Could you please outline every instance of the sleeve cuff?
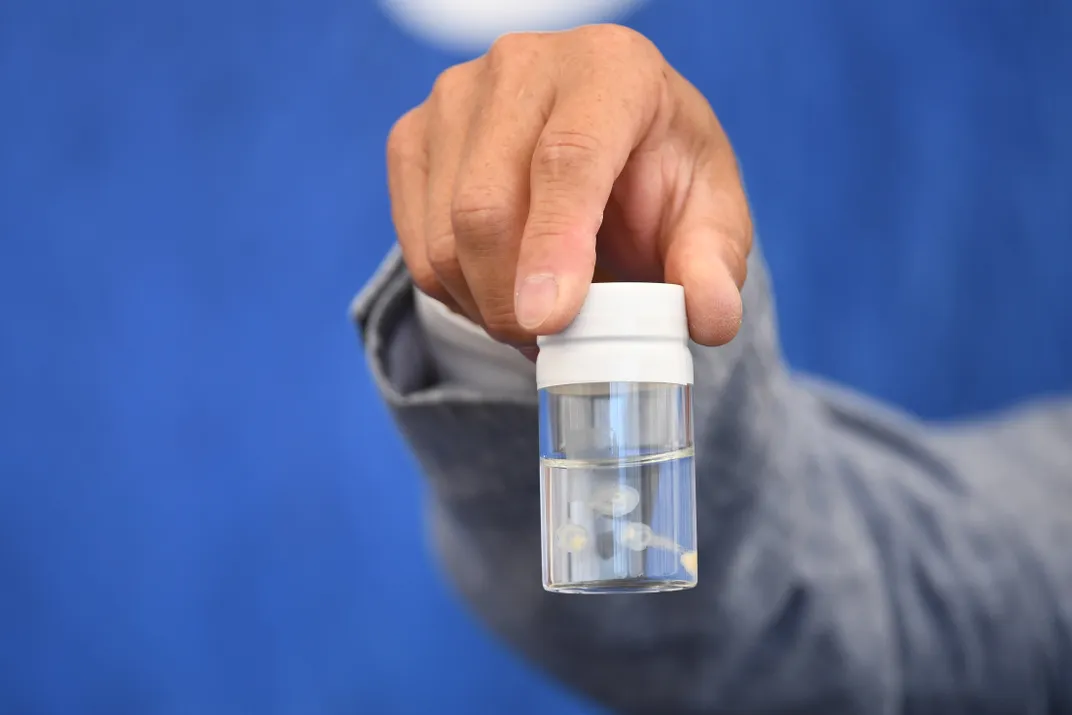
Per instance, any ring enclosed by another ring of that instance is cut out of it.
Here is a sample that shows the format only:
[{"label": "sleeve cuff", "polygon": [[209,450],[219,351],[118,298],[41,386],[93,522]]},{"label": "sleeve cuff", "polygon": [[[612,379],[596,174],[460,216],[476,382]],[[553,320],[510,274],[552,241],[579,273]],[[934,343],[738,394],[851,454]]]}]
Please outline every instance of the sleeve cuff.
[{"label": "sleeve cuff", "polygon": [[516,350],[492,339],[478,326],[463,317],[452,312],[441,303],[413,287],[416,313],[426,339],[428,348],[443,380],[475,389],[498,394],[534,395],[536,391],[535,365],[526,359]]},{"label": "sleeve cuff", "polygon": [[535,367],[516,351],[491,339],[479,328],[418,291],[412,283],[396,244],[389,252],[373,276],[351,303],[350,315],[364,343],[370,368],[379,388],[390,403],[397,405],[451,399],[507,400],[534,403],[536,399]]}]

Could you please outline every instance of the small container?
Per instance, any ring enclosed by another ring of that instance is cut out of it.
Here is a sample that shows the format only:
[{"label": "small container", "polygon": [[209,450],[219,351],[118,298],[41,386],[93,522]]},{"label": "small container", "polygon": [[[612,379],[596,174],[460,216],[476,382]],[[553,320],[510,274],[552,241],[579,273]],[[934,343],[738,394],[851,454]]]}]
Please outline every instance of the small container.
[{"label": "small container", "polygon": [[642,283],[593,283],[579,315],[562,333],[538,338],[537,378],[540,414],[542,552],[544,588],[552,592],[599,594],[673,591],[693,587],[697,581],[695,479],[691,387],[694,380],[683,289],[677,285]]}]

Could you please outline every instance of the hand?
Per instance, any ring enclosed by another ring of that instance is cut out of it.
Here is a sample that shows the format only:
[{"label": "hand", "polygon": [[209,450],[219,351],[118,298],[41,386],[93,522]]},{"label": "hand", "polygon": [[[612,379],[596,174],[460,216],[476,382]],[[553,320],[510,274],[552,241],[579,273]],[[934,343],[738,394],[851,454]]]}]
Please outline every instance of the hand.
[{"label": "hand", "polygon": [[751,219],[731,146],[703,95],[672,69],[650,41],[630,29],[605,24],[559,33],[515,34],[500,38],[483,57],[444,71],[425,102],[399,119],[388,139],[388,172],[393,217],[405,262],[418,288],[484,327],[493,338],[520,347],[532,345],[535,335],[557,333],[575,317],[595,276],[605,280],[664,281],[684,286],[691,337],[705,346],[726,343],[737,333],[742,314],[741,294],[752,237]]}]

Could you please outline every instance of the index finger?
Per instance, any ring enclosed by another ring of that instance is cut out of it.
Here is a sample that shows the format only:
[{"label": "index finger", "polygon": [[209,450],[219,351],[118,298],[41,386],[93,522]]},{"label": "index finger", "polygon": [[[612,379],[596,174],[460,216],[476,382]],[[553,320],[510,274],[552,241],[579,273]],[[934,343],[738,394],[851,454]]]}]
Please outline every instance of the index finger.
[{"label": "index finger", "polygon": [[516,320],[521,328],[530,332],[553,333],[566,327],[580,309],[592,281],[596,260],[596,239],[613,186],[634,151],[649,134],[660,115],[662,75],[613,76],[612,65],[561,88],[554,106],[535,148],[530,169],[530,208],[521,242],[513,288]]}]

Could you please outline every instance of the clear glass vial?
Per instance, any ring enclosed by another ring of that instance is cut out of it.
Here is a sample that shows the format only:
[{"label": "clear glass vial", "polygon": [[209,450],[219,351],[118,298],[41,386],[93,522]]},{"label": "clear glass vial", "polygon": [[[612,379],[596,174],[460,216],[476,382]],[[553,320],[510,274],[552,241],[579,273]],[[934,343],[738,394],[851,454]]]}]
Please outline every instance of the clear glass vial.
[{"label": "clear glass vial", "polygon": [[540,338],[537,371],[540,405],[541,496],[543,583],[546,590],[567,593],[639,593],[681,590],[697,583],[695,483],[691,388],[693,376],[683,289],[675,285],[640,283],[603,283],[593,285],[579,315],[564,332]]}]

